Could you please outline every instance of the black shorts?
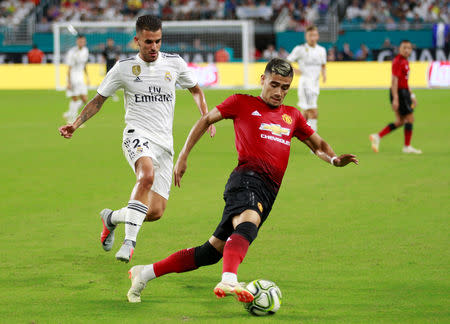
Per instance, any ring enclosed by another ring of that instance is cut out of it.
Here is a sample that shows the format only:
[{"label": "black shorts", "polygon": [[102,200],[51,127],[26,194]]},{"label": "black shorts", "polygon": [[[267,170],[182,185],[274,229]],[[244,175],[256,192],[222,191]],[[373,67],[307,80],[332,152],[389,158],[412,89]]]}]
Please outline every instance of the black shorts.
[{"label": "black shorts", "polygon": [[[409,90],[407,89],[398,89],[399,105],[399,114],[402,115],[407,115],[413,113],[413,110],[411,106],[412,102],[411,98],[411,94]],[[390,101],[392,105],[393,98],[392,94],[392,90],[390,90]]]},{"label": "black shorts", "polygon": [[220,240],[226,241],[233,232],[232,218],[240,214],[246,210],[254,210],[260,215],[261,219],[260,227],[267,218],[271,210],[277,194],[258,174],[252,171],[233,171],[231,174],[225,187],[224,195],[225,205],[222,218],[213,235]]}]

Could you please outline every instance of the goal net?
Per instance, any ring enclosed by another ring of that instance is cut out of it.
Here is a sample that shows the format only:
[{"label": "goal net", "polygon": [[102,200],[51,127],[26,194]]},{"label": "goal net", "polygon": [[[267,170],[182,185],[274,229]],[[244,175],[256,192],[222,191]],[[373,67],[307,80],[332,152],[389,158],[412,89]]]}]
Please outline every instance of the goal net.
[{"label": "goal net", "polygon": [[[228,62],[242,64],[242,75],[235,75],[234,78],[242,80],[241,87],[249,88],[249,65],[252,59],[251,51],[254,47],[254,29],[252,21],[213,21],[177,21],[163,22],[163,35],[161,51],[180,54],[192,67],[199,78],[200,85],[207,86],[219,86],[214,82],[210,81],[211,75],[208,71],[208,67],[215,69],[215,63]],[[104,62],[102,53],[109,38],[113,39],[120,52],[120,57],[125,58],[136,54],[138,49],[134,41],[135,31],[135,22],[122,22],[98,21],[96,22],[79,22],[55,23],[53,26],[55,78],[56,89],[61,90],[65,88],[67,76],[63,73],[66,54],[70,48],[76,45],[76,37],[80,34],[86,36],[87,44],[89,51],[89,63],[100,63]],[[91,86],[96,86],[95,81]]]}]

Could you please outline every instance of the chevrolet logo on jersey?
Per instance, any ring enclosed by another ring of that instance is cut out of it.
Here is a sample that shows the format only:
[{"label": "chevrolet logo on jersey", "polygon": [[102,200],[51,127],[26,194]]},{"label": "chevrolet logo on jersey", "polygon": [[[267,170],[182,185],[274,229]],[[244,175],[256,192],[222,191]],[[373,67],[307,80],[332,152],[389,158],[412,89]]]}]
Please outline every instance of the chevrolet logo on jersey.
[{"label": "chevrolet logo on jersey", "polygon": [[262,123],[259,129],[262,130],[266,131],[270,131],[272,134],[280,137],[283,135],[284,135],[288,136],[290,133],[290,129],[281,127],[279,124],[270,124]]}]

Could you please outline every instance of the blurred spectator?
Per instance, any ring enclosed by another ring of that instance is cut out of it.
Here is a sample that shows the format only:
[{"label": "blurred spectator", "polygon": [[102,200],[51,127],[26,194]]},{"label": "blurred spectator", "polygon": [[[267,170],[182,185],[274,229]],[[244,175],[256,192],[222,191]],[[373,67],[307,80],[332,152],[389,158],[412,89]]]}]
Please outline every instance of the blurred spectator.
[{"label": "blurred spectator", "polygon": [[18,25],[31,11],[35,6],[34,1],[18,0],[5,0],[0,2],[0,25],[4,25],[13,26]]},{"label": "blurred spectator", "polygon": [[449,16],[448,12],[450,4],[450,0],[352,0],[345,10],[345,21],[352,23],[359,22],[359,20],[365,21],[363,25],[366,28],[375,28],[379,24],[385,24],[386,29],[390,30],[397,29],[406,29],[411,27],[420,29],[423,23],[449,22]]},{"label": "blurred spectator", "polygon": [[386,21],[386,25],[385,26],[387,30],[395,30],[397,28],[397,24],[396,23],[392,17],[388,17]]},{"label": "blurred spectator", "polygon": [[236,11],[238,4],[237,5],[237,0],[227,0],[225,3],[225,18],[228,19],[236,19]]},{"label": "blurred spectator", "polygon": [[278,57],[278,53],[275,48],[273,44],[269,44],[267,48],[264,50],[263,55],[263,59],[268,61],[274,58],[276,58]]},{"label": "blurred spectator", "polygon": [[45,54],[39,49],[38,48],[36,44],[33,44],[32,48],[28,53],[27,55],[28,59],[28,63],[33,64],[41,64],[44,58]]},{"label": "blurred spectator", "polygon": [[321,17],[325,16],[328,10],[330,2],[330,0],[318,0],[318,10],[319,14]]},{"label": "blurred spectator", "polygon": [[147,0],[142,4],[142,8],[138,13],[137,15],[139,16],[146,15],[151,15],[160,16],[160,12],[161,12],[160,8],[160,4],[158,1],[154,0]]},{"label": "blurred spectator", "polygon": [[261,1],[257,6],[254,0],[244,0],[236,9],[236,14],[239,19],[247,19],[256,18],[256,19],[260,18],[266,20],[271,20],[273,13],[272,7]]},{"label": "blurred spectator", "polygon": [[195,51],[201,51],[205,49],[201,42],[201,39],[197,38],[196,37],[193,41],[192,46]]},{"label": "blurred spectator", "polygon": [[445,23],[445,24],[449,24],[450,23],[449,10],[450,3],[447,0],[447,5],[444,5],[441,9],[439,17],[439,21]]},{"label": "blurred spectator", "polygon": [[327,60],[328,62],[332,61],[336,61],[337,60],[336,53],[336,47],[332,46],[334,47],[330,47],[327,52]]},{"label": "blurred spectator", "polygon": [[309,24],[315,24],[315,23],[319,17],[318,7],[317,4],[312,4],[312,1],[308,1],[308,3],[305,9],[305,17]]},{"label": "blurred spectator", "polygon": [[161,17],[163,21],[172,20],[174,19],[174,11],[171,3],[173,2],[170,0],[168,0],[163,6],[161,10]]},{"label": "blurred spectator", "polygon": [[301,12],[298,14],[299,16],[290,15],[290,19],[287,28],[287,30],[298,31],[305,31],[307,27],[309,24],[305,17],[304,13],[302,12]]},{"label": "blurred spectator", "polygon": [[274,13],[277,17],[278,15],[285,6],[287,5],[285,0],[275,0],[271,1],[272,8],[274,12]]},{"label": "blurred spectator", "polygon": [[280,47],[278,51],[278,57],[284,59],[286,59],[288,57],[289,53],[282,47]]},{"label": "blurred spectator", "polygon": [[407,17],[402,17],[399,22],[398,25],[399,29],[404,30],[408,30],[410,28],[410,24],[406,18]]},{"label": "blurred spectator", "polygon": [[416,29],[421,29],[423,26],[423,21],[421,17],[416,13],[415,13],[411,23],[412,27]]},{"label": "blurred spectator", "polygon": [[389,38],[385,38],[385,39],[382,45],[381,44],[381,49],[394,49],[394,47],[391,42]]},{"label": "blurred spectator", "polygon": [[[297,23],[294,29],[301,29],[304,20],[309,25],[328,12],[331,0],[276,0],[272,1],[260,0],[97,0],[93,1],[83,0],[61,0],[59,5],[52,5],[47,8],[42,19],[37,23],[49,24],[55,21],[99,21],[104,20],[125,21],[134,20],[137,16],[147,14],[158,15],[164,20],[175,20],[244,19],[250,19],[272,21],[276,19],[283,8],[288,8],[290,14]],[[0,24],[4,10],[1,4],[13,1],[18,3],[27,2],[23,0],[0,0]]]},{"label": "blurred spectator", "polygon": [[342,60],[345,61],[352,61],[354,59],[354,55],[350,48],[350,45],[348,43],[344,43],[343,45],[343,49],[341,53],[342,55]]},{"label": "blurred spectator", "polygon": [[347,7],[346,12],[346,19],[351,20],[353,20],[361,17],[361,10],[359,7],[359,0],[353,0],[350,6]]},{"label": "blurred spectator", "polygon": [[359,48],[355,55],[356,60],[363,61],[364,61],[368,60],[369,56],[369,51],[368,47],[364,44],[362,43]]},{"label": "blurred spectator", "polygon": [[223,48],[222,48],[217,51],[216,50],[215,57],[215,62],[219,63],[224,62],[229,62],[230,60],[230,54]]},{"label": "blurred spectator", "polygon": [[253,52],[253,57],[254,61],[258,61],[262,59],[262,52],[257,48],[255,48]]}]

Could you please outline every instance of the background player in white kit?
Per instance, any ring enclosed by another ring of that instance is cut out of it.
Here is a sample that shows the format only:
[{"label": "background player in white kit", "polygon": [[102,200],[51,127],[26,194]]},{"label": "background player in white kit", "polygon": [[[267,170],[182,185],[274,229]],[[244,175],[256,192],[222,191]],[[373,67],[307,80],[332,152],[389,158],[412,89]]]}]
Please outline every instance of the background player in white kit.
[{"label": "background player in white kit", "polygon": [[[124,130],[122,147],[126,158],[136,175],[136,182],[127,206],[115,211],[105,209],[100,212],[104,230],[101,234],[101,242],[105,251],[111,250],[114,240],[114,231],[117,224],[125,222],[125,241],[115,256],[119,260],[127,262],[131,259],[136,243],[136,238],[143,221],[155,221],[161,217],[166,207],[172,179],[173,159],[173,137],[172,132],[176,85],[189,89],[202,115],[208,112],[206,101],[193,73],[179,55],[160,52],[162,33],[162,25],[160,19],[154,16],[146,15],[137,19],[135,40],[139,47],[139,52],[136,56],[117,62],[107,75],[97,90],[98,94],[88,103],[73,124],[63,126],[59,129],[62,136],[70,138],[79,126],[98,112],[107,98],[112,95],[120,88],[124,88],[126,114],[125,118],[126,126]],[[216,128],[209,128],[210,135],[214,136]]]},{"label": "background player in white kit", "polygon": [[[87,104],[87,84],[89,84],[89,79],[86,67],[86,64],[88,60],[89,52],[86,46],[86,38],[81,35],[77,35],[76,46],[71,48],[66,55],[66,63],[68,66],[67,90],[66,95],[71,98],[68,111],[63,114],[68,123],[73,123],[78,115],[79,108],[81,107],[82,103]],[[86,84],[84,80],[84,74],[86,74]]]},{"label": "background player in white kit", "polygon": [[300,73],[300,76],[298,88],[298,105],[303,111],[304,116],[309,126],[316,132],[318,128],[317,123],[318,116],[317,101],[320,90],[319,83],[320,74],[322,73],[323,82],[326,82],[326,52],[325,48],[317,44],[319,37],[317,27],[313,26],[308,26],[305,33],[306,42],[305,44],[296,46],[292,51],[287,58],[289,61],[298,63],[300,69],[295,69],[295,73]]}]

